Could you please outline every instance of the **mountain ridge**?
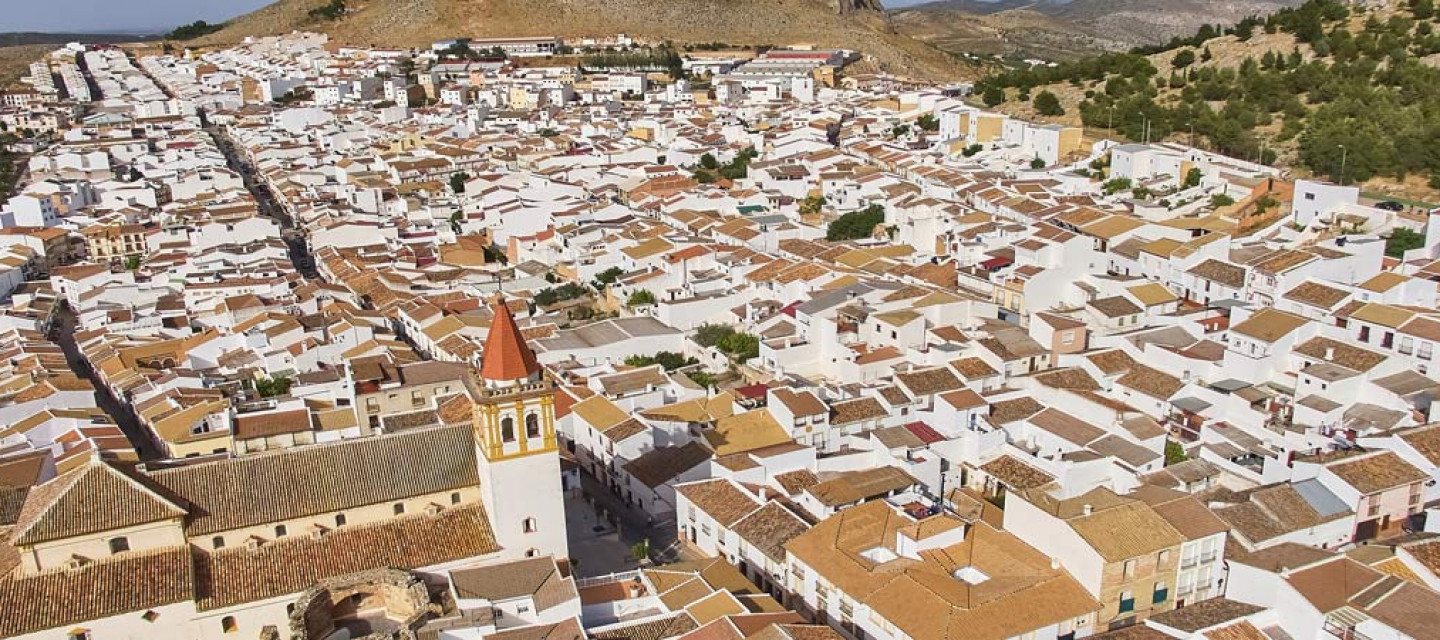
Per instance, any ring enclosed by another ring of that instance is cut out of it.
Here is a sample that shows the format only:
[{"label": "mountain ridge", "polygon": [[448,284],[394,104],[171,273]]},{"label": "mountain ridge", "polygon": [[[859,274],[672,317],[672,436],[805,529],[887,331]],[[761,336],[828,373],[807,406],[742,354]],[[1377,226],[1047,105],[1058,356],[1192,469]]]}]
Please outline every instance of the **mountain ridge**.
[{"label": "mountain ridge", "polygon": [[1300,0],[1073,0],[1069,2],[1002,0],[992,3],[981,0],[941,0],[891,11],[897,30],[946,50],[1063,59],[1106,51],[1122,51],[1138,46],[1162,44],[1174,37],[1192,35],[1203,24],[1231,24],[1251,15],[1266,15],[1280,9],[1297,5]]},{"label": "mountain ridge", "polygon": [[196,41],[201,44],[234,43],[247,36],[284,34],[294,30],[321,31],[345,43],[381,46],[425,46],[433,42],[458,37],[558,36],[563,37],[605,36],[622,33],[642,39],[692,43],[723,42],[740,45],[786,45],[799,44],[860,50],[877,69],[911,77],[933,80],[971,78],[979,71],[924,43],[893,31],[880,0],[352,0],[345,2],[343,16],[333,21],[314,17],[310,11],[328,4],[327,0],[280,0],[229,22],[223,30]]}]

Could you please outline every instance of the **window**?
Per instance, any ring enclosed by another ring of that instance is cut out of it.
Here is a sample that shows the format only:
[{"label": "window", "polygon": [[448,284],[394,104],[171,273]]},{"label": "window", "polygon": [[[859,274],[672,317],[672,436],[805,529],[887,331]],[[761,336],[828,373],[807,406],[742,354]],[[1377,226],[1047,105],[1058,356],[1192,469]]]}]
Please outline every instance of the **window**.
[{"label": "window", "polygon": [[538,414],[531,413],[526,416],[525,420],[526,434],[527,438],[539,438],[541,435]]},{"label": "window", "polygon": [[1431,342],[1421,341],[1416,356],[1423,360],[1431,360],[1433,356],[1433,345]]},{"label": "window", "polygon": [[1152,603],[1159,604],[1165,602],[1168,598],[1168,589],[1165,582],[1162,581],[1155,583],[1152,599]]},{"label": "window", "polygon": [[1359,333],[1358,338],[1359,342],[1368,343],[1370,338],[1370,327],[1366,326],[1362,326]]},{"label": "window", "polygon": [[1122,614],[1134,611],[1135,604],[1134,600],[1133,593],[1129,591],[1121,591],[1118,613]]},{"label": "window", "polygon": [[223,631],[228,634],[238,632],[238,626],[234,616],[225,616],[221,621]]},{"label": "window", "polygon": [[515,424],[514,418],[507,416],[501,420],[501,434],[502,442],[510,443],[516,441]]},{"label": "window", "polygon": [[1158,564],[1164,565],[1164,564],[1168,563],[1171,557],[1171,551],[1167,550],[1163,550],[1159,552],[1157,559]]},{"label": "window", "polygon": [[393,511],[394,515],[401,515],[405,513],[405,507],[404,503],[395,503],[393,506]]},{"label": "window", "polygon": [[212,538],[212,549],[218,549],[223,548],[225,544],[223,536],[216,536]]},{"label": "window", "polygon": [[276,525],[274,529],[276,539],[277,538],[284,537],[288,534],[288,530],[286,525]]},{"label": "window", "polygon": [[108,542],[109,549],[111,554],[116,554],[125,552],[130,550],[127,537],[121,537],[111,538]]},{"label": "window", "polygon": [[1315,199],[1315,194],[1313,193],[1305,193],[1304,196],[1305,200],[1310,201],[1316,200]]},{"label": "window", "polygon": [[1378,500],[1373,500],[1369,506],[1368,511],[1368,517],[1374,518],[1379,516],[1381,507]]},{"label": "window", "polygon": [[459,504],[461,500],[461,494],[458,492],[452,492],[450,497],[450,501],[452,505]]},{"label": "window", "polygon": [[538,549],[530,548],[525,551],[525,557],[530,558],[538,557],[539,553]]},{"label": "window", "polygon": [[1408,355],[1412,353],[1414,348],[1414,341],[1412,337],[1406,336],[1402,336],[1400,341],[1398,350],[1402,354]]},{"label": "window", "polygon": [[91,636],[88,630],[81,629],[77,629],[69,632],[67,636],[67,640],[91,640]]},{"label": "window", "polygon": [[1126,560],[1123,565],[1123,578],[1130,578],[1134,576],[1136,571],[1136,560],[1132,559],[1130,560]]},{"label": "window", "polygon": [[522,520],[523,533],[534,533],[538,530],[536,519],[532,517]]},{"label": "window", "polygon": [[337,514],[335,517],[335,525],[338,527],[345,526],[347,522],[347,517],[343,514]]}]

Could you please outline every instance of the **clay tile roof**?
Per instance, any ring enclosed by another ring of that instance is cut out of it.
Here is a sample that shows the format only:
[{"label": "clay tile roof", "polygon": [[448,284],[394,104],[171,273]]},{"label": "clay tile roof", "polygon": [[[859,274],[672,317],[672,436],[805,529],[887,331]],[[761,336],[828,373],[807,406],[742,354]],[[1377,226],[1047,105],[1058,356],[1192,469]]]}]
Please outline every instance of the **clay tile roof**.
[{"label": "clay tile roof", "polygon": [[747,514],[759,507],[761,503],[725,479],[716,479],[679,485],[675,489],[694,505],[716,520],[718,524],[728,528]]},{"label": "clay tile roof", "polygon": [[[200,535],[310,516],[477,485],[478,481],[473,442],[468,425],[407,431],[397,434],[206,463],[153,472],[148,477],[167,491],[184,499],[191,509],[186,528],[189,535]],[[394,474],[396,468],[410,468],[412,473]],[[415,460],[426,460],[425,465],[414,465]]]},{"label": "clay tile roof", "polygon": [[942,367],[930,369],[895,374],[896,380],[902,384],[916,397],[927,396],[959,389],[965,386],[949,369]]},{"label": "clay tile roof", "polygon": [[8,575],[0,580],[0,636],[11,637],[73,625],[190,600],[193,595],[190,554],[188,548],[181,547],[120,555],[73,570],[45,572],[33,575]]},{"label": "clay tile roof", "polygon": [[832,403],[830,421],[832,425],[843,425],[861,421],[882,418],[889,415],[888,410],[876,399],[869,397],[863,397]]},{"label": "clay tile roof", "polygon": [[1343,342],[1322,337],[1315,337],[1294,348],[1295,352],[1311,358],[1336,364],[1360,372],[1367,372],[1386,360],[1387,356]]},{"label": "clay tile roof", "polygon": [[96,462],[56,478],[31,490],[14,529],[13,538],[16,544],[27,545],[182,517],[186,514],[183,509],[107,464]]},{"label": "clay tile roof", "polygon": [[1425,480],[1430,476],[1406,462],[1393,452],[1386,451],[1381,453],[1347,460],[1326,466],[1328,470],[1352,486],[1363,494],[1370,494]]},{"label": "clay tile roof", "polygon": [[1309,323],[1310,320],[1297,315],[1271,308],[1266,308],[1258,311],[1240,323],[1230,328],[1231,332],[1252,337],[1265,342],[1274,342],[1295,330]]},{"label": "clay tile roof", "polygon": [[1297,286],[1284,294],[1284,298],[1327,310],[1333,308],[1350,296],[1349,292],[1313,281],[1307,281]]},{"label": "clay tile roof", "polygon": [[767,556],[778,562],[783,562],[785,558],[784,544],[809,529],[804,521],[777,502],[770,502],[754,511],[736,523],[732,529],[733,533],[758,549]]},{"label": "clay tile roof", "polygon": [[669,482],[681,474],[703,463],[711,458],[711,452],[698,442],[691,442],[681,447],[657,447],[624,465],[624,469],[637,480],[649,487],[654,488]]},{"label": "clay tile roof", "polygon": [[1187,273],[1201,277],[1221,284],[1228,287],[1237,289],[1244,286],[1247,271],[1244,267],[1215,259],[1209,259],[1190,269]]},{"label": "clay tile roof", "polygon": [[1252,615],[1263,610],[1264,608],[1223,598],[1214,598],[1150,616],[1152,621],[1188,633],[1192,633]]},{"label": "clay tile roof", "polygon": [[507,306],[498,300],[494,306],[495,316],[486,339],[480,376],[484,379],[498,381],[511,381],[531,378],[540,372],[540,367],[533,353],[521,333]]},{"label": "clay tile roof", "polygon": [[340,527],[318,538],[298,535],[267,544],[253,551],[244,547],[222,549],[212,553],[195,551],[196,608],[203,611],[299,592],[327,578],[383,567],[411,569],[494,553],[500,550],[494,539],[483,505],[474,504],[447,509],[436,516],[418,514],[377,524]]},{"label": "clay tile roof", "polygon": [[475,598],[497,601],[526,596],[533,596],[559,571],[552,557],[546,556],[488,565],[458,569],[451,572],[451,582],[457,593],[464,598]]},{"label": "clay tile roof", "polygon": [[1051,482],[1053,478],[1049,475],[1008,455],[1003,455],[982,465],[980,469],[994,477],[1007,486],[1018,491],[1022,491],[1042,486]]}]

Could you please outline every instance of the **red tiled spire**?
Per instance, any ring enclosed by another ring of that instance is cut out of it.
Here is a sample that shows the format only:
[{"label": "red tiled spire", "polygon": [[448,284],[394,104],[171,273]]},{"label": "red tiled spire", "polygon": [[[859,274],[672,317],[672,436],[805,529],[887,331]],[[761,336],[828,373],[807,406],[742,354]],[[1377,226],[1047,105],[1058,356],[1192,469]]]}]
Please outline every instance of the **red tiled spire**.
[{"label": "red tiled spire", "polygon": [[494,381],[511,381],[527,379],[539,373],[540,368],[533,353],[526,342],[503,299],[497,296],[494,305],[494,317],[485,343],[480,374],[482,379]]}]

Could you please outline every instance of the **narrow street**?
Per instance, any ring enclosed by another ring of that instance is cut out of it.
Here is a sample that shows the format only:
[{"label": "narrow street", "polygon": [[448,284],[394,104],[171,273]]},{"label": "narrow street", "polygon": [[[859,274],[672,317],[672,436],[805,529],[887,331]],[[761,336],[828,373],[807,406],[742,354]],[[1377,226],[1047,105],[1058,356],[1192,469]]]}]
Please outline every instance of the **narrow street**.
[{"label": "narrow street", "polygon": [[309,280],[320,278],[303,232],[297,228],[294,221],[278,203],[268,185],[257,179],[252,167],[241,157],[232,141],[218,127],[209,123],[202,112],[202,120],[205,124],[204,129],[225,156],[230,169],[241,176],[246,188],[255,199],[261,215],[276,220],[280,225],[282,238],[288,246],[290,259],[300,273]]},{"label": "narrow street", "polygon": [[50,337],[60,346],[71,369],[79,376],[88,380],[94,385],[96,405],[110,415],[116,424],[125,434],[137,451],[142,461],[154,460],[161,457],[159,449],[142,426],[130,405],[115,398],[97,377],[79,349],[74,337],[77,328],[78,318],[68,305],[62,305],[57,313]]}]

